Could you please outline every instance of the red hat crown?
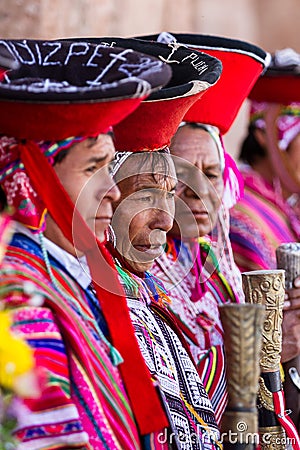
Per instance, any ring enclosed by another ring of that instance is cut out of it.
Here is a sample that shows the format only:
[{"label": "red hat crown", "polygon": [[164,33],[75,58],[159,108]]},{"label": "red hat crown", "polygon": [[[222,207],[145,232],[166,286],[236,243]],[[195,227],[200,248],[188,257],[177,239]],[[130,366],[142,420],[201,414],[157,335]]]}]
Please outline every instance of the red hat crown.
[{"label": "red hat crown", "polygon": [[289,48],[284,48],[286,49],[278,50],[272,55],[271,63],[266,71],[257,81],[249,95],[249,99],[261,102],[266,102],[286,104],[294,102],[300,102],[300,54]]}]

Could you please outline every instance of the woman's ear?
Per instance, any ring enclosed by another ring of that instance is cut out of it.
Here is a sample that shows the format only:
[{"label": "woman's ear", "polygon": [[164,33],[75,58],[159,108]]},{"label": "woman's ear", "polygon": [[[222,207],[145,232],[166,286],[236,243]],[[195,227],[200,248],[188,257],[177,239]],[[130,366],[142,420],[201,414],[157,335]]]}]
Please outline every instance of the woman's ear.
[{"label": "woman's ear", "polygon": [[253,133],[255,138],[259,144],[263,149],[267,149],[266,135],[265,130],[257,128],[256,128]]}]

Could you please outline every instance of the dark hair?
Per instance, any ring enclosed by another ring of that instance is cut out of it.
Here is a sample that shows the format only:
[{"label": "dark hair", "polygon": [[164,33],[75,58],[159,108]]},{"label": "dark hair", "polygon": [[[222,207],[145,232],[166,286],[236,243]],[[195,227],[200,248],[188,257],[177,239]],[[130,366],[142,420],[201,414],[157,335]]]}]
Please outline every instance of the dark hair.
[{"label": "dark hair", "polygon": [[63,160],[67,155],[68,154],[71,147],[68,148],[63,150],[62,150],[55,155],[54,160],[54,164],[52,165],[54,165],[63,161]]},{"label": "dark hair", "polygon": [[264,148],[260,144],[256,138],[254,132],[257,128],[251,124],[248,129],[248,134],[242,143],[239,158],[242,161],[247,163],[251,165],[255,164],[257,161],[266,157],[266,152]]},{"label": "dark hair", "polygon": [[[146,166],[145,173],[151,175],[151,176],[155,182],[162,177],[165,182],[170,173],[170,164],[172,164],[171,156],[169,152],[165,149],[162,150],[147,152],[137,152],[130,155],[128,159],[124,163],[124,168],[122,164],[121,166],[114,176],[116,183],[118,183],[124,179],[124,172],[122,169],[125,169],[125,173],[127,173],[125,179],[134,175],[138,175],[143,173],[142,169]],[[130,168],[131,158],[138,158],[138,165],[136,168],[136,173],[132,173],[132,171],[126,167]],[[157,170],[162,166],[162,170]]]},{"label": "dark hair", "polygon": [[[156,175],[163,175],[164,179],[164,180],[169,176],[170,170],[170,154],[165,150],[161,150],[157,151],[147,152],[142,152],[139,154],[143,156],[141,159],[138,169],[141,170],[144,166],[145,164],[149,163],[149,158],[151,158],[151,170],[153,179],[156,180]],[[163,172],[157,172],[158,167],[161,163],[163,166]]]},{"label": "dark hair", "polygon": [[[66,149],[62,150],[55,155],[54,160],[54,164],[62,162],[65,157],[66,157],[69,152],[69,150],[77,143],[75,143]],[[114,136],[113,131],[108,131],[108,132],[104,134],[106,134],[112,137],[113,140],[114,138]],[[89,138],[96,141],[97,140],[96,136],[95,138]]]}]

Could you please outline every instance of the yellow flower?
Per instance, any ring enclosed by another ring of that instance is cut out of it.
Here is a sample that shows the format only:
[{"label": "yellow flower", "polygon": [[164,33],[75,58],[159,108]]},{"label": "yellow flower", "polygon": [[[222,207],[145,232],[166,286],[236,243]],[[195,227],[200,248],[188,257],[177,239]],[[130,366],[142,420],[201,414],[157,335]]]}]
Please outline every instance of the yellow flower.
[{"label": "yellow flower", "polygon": [[11,321],[10,313],[7,311],[0,311],[0,386],[7,389],[14,390],[17,378],[31,371],[34,366],[34,361],[33,352],[26,342],[16,335],[13,334],[10,329]]}]

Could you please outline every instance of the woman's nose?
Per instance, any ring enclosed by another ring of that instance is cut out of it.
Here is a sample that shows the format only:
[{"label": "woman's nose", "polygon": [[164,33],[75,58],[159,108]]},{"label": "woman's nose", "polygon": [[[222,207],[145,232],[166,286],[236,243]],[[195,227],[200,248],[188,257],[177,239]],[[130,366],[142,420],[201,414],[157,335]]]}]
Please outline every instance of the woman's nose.
[{"label": "woman's nose", "polygon": [[151,212],[152,218],[151,216],[150,227],[152,229],[159,229],[165,232],[167,232],[171,229],[173,225],[174,215],[174,209],[170,210],[170,208],[168,207],[156,207],[158,208],[153,208]]},{"label": "woman's nose", "polygon": [[107,195],[113,203],[119,200],[121,194],[119,189],[117,185],[113,182],[112,186],[109,190]]},{"label": "woman's nose", "polygon": [[105,174],[102,172],[98,180],[99,192],[101,196],[102,197],[107,199],[112,202],[115,202],[119,200],[121,194],[119,189],[117,185],[113,179],[110,175],[111,174]]}]

